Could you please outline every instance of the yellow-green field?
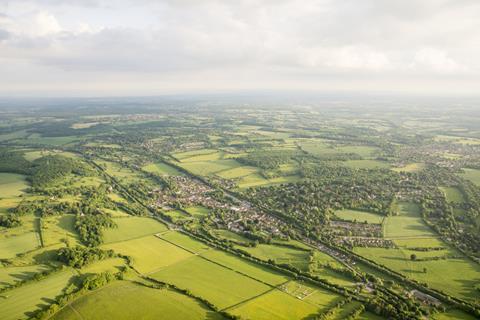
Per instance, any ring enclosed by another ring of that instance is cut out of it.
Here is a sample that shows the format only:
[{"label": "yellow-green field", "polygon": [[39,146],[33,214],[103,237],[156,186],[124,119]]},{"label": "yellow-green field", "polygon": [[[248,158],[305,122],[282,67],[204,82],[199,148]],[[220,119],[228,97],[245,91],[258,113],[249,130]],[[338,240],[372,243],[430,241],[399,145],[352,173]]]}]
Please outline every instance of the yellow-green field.
[{"label": "yellow-green field", "polygon": [[335,211],[335,215],[340,218],[344,220],[354,221],[361,222],[367,221],[367,223],[374,223],[378,224],[382,223],[382,222],[385,217],[378,214],[362,211],[346,209],[342,210]]},{"label": "yellow-green field", "polygon": [[464,168],[463,169],[464,172],[460,175],[464,178],[471,181],[472,182],[478,186],[480,186],[480,170],[476,169]]},{"label": "yellow-green field", "polygon": [[83,320],[87,319],[91,320],[116,319],[160,319],[168,320],[173,319],[200,320],[204,319],[219,320],[224,318],[216,313],[209,310],[198,302],[187,296],[166,289],[162,290],[149,288],[144,286],[127,281],[118,281],[114,283],[91,293],[71,303],[52,318],[55,320]]},{"label": "yellow-green field", "polygon": [[182,175],[180,171],[173,167],[162,162],[157,162],[159,163],[152,163],[147,165],[142,168],[145,171],[155,173],[162,175],[171,175],[175,176]]},{"label": "yellow-green field", "polygon": [[108,243],[127,240],[136,238],[161,232],[167,230],[167,227],[163,224],[152,218],[144,217],[119,217],[113,219],[117,226],[116,228],[106,229],[104,233],[104,242]]},{"label": "yellow-green field", "polygon": [[17,197],[21,195],[25,189],[29,187],[29,185],[24,175],[17,174],[11,173],[0,173],[0,198],[4,198]]}]

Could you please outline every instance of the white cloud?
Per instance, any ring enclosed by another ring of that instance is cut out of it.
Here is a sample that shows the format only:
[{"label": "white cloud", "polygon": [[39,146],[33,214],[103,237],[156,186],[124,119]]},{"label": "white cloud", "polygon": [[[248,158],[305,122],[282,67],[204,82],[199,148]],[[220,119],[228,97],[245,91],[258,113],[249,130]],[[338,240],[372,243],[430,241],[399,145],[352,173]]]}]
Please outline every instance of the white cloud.
[{"label": "white cloud", "polygon": [[[104,82],[101,87],[110,87],[113,95],[117,87],[110,79],[120,76],[127,84],[129,78],[135,79],[135,85],[158,83],[169,83],[169,89],[178,86],[180,91],[187,82],[189,88],[210,86],[214,91],[220,84],[230,88],[281,87],[306,87],[323,89],[325,83],[337,83],[343,89],[362,89],[366,78],[375,79],[384,90],[402,88],[408,91],[414,78],[431,82],[424,87],[431,87],[440,80],[448,82],[447,90],[458,77],[464,79],[467,74],[471,83],[480,80],[480,65],[477,58],[480,54],[480,23],[476,14],[480,8],[479,1],[421,0],[387,1],[383,0],[347,1],[323,0],[246,0],[232,1],[210,0],[201,1],[185,0],[121,0],[117,1],[97,0],[17,0],[0,2],[0,58],[11,66],[12,71],[17,63],[16,83],[8,80],[12,75],[7,72],[0,73],[0,90],[6,92],[15,86],[21,86],[23,78],[32,87],[48,88],[50,80],[52,91],[59,84],[51,79],[69,79],[73,82],[81,81],[77,90],[82,91],[81,79],[91,77]],[[48,70],[49,77],[45,77],[44,70]]]}]

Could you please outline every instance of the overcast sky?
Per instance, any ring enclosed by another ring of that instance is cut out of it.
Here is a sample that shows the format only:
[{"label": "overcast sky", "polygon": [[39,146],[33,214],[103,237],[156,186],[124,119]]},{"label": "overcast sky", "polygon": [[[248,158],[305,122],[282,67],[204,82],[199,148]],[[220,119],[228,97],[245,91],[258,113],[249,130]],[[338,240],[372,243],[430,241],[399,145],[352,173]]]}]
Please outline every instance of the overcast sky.
[{"label": "overcast sky", "polygon": [[177,93],[278,90],[333,92],[385,92],[443,94],[465,94],[480,93],[480,0],[210,0],[0,0],[0,96],[7,96],[92,96],[151,95]]}]

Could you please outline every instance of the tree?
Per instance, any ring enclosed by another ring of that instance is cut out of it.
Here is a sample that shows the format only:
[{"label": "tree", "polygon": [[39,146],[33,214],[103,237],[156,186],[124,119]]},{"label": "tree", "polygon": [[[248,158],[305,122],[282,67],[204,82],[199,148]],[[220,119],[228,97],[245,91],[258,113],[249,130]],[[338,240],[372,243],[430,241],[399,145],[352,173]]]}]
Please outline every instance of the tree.
[{"label": "tree", "polygon": [[416,254],[411,254],[410,256],[410,260],[415,261],[417,258]]}]

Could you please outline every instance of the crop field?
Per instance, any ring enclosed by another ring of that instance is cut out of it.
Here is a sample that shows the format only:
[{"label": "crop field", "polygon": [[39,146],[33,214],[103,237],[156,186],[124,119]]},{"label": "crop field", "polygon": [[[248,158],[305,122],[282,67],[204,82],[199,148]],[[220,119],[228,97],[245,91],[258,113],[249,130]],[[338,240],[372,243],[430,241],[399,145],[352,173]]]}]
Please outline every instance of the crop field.
[{"label": "crop field", "polygon": [[383,220],[385,217],[378,214],[362,211],[346,209],[344,210],[339,210],[335,212],[335,215],[340,218],[344,220],[354,221],[361,222],[367,221],[367,223],[372,223],[381,224]]},{"label": "crop field", "polygon": [[480,170],[477,169],[463,168],[464,173],[461,174],[462,177],[468,180],[469,180],[478,186],[480,186]]},{"label": "crop field", "polygon": [[117,225],[117,228],[106,229],[104,233],[104,239],[105,243],[117,242],[140,237],[147,235],[151,235],[157,233],[167,230],[167,227],[163,224],[151,218],[143,217],[121,217],[113,219]]},{"label": "crop field", "polygon": [[170,231],[156,235],[160,238],[175,244],[176,245],[186,249],[188,251],[193,252],[197,254],[210,249],[210,247],[199,241],[197,241],[186,235],[182,233],[174,231]]},{"label": "crop field", "polygon": [[193,256],[191,253],[165,241],[155,236],[151,235],[145,237],[103,245],[104,248],[111,249],[124,255],[132,256],[135,269],[142,273],[150,273],[154,271],[179,262]]},{"label": "crop field", "polygon": [[67,286],[70,280],[75,274],[72,270],[65,270],[49,276],[41,281],[36,281],[12,290],[9,290],[8,293],[2,294],[3,298],[0,299],[0,307],[2,318],[2,320],[10,320],[25,319],[29,317],[29,311],[33,311],[42,306],[48,305],[50,299],[54,299],[57,295],[61,294],[62,290]]},{"label": "crop field", "polygon": [[[211,311],[193,299],[170,290],[161,290],[149,288],[144,286],[127,281],[118,281],[79,299],[67,306],[54,316],[53,320],[80,320],[87,319],[91,320],[116,319],[162,319],[167,320],[174,319],[197,320],[207,319],[216,320],[222,320],[223,317]],[[147,306],[161,306],[160,308],[146,307]]]},{"label": "crop field", "polygon": [[169,175],[176,176],[183,175],[180,171],[173,167],[169,165],[162,162],[158,162],[160,163],[152,163],[147,165],[142,168],[145,171],[155,173],[162,175]]},{"label": "crop field", "polygon": [[290,320],[307,318],[318,313],[320,308],[317,306],[303,301],[281,291],[275,289],[254,299],[238,305],[232,308],[227,309],[228,312],[246,319],[257,319],[261,320],[272,319],[277,319]]},{"label": "crop field", "polygon": [[[204,297],[220,309],[226,308],[264,293],[270,289],[270,287],[260,282],[247,277],[221,266],[198,257],[191,257],[172,266],[163,269],[149,276],[155,279],[171,283],[181,288],[187,289],[197,295]],[[217,280],[222,278],[222,282]]]},{"label": "crop field", "polygon": [[297,249],[283,246],[275,245],[260,244],[255,247],[238,247],[241,249],[260,259],[267,261],[267,260],[272,259],[277,263],[281,264],[282,263],[293,265],[301,270],[306,270],[308,265],[309,257],[309,252],[304,250]]},{"label": "crop field", "polygon": [[19,196],[24,192],[22,191],[30,186],[26,180],[25,176],[19,174],[7,173],[0,173],[0,197],[2,198],[17,197]]}]

